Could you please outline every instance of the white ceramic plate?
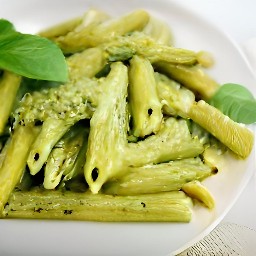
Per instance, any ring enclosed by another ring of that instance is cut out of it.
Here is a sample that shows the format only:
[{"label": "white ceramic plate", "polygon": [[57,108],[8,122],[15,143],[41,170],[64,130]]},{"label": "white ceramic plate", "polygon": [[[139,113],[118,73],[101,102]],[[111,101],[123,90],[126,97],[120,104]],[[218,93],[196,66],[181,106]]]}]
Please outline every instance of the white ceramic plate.
[{"label": "white ceramic plate", "polygon": [[[254,153],[245,161],[240,161],[227,158],[221,164],[223,168],[219,174],[207,180],[206,184],[216,199],[216,209],[211,212],[199,207],[195,208],[192,222],[188,224],[168,223],[104,223],[88,222],[25,220],[0,220],[0,255],[24,255],[28,256],[41,255],[93,255],[97,256],[102,255],[141,255],[154,256],[166,255],[181,251],[191,245],[210,232],[223,218],[240,194],[252,175],[254,167]],[[144,8],[157,17],[167,22],[172,28],[177,46],[195,50],[206,50],[214,54],[216,66],[208,72],[220,83],[231,82],[245,84],[255,95],[254,81],[246,62],[239,50],[228,37],[206,21],[175,4],[171,1],[160,0],[118,0],[71,0],[1,0],[0,17],[8,19],[14,23],[17,29],[23,32],[33,33],[54,23],[82,14],[90,7],[96,7],[114,15],[120,15],[138,8]]]}]

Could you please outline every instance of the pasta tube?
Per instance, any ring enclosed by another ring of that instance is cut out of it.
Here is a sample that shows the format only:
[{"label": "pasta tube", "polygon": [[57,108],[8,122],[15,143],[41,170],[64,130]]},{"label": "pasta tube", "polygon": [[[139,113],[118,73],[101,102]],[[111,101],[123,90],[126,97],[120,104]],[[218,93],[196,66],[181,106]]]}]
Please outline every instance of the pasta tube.
[{"label": "pasta tube", "polygon": [[130,58],[135,54],[142,56],[150,60],[151,63],[153,63],[161,61],[169,63],[177,64],[192,65],[197,63],[197,54],[193,51],[161,44],[159,44],[149,37],[144,34],[139,32],[136,32],[130,35],[116,38],[108,43],[103,44],[102,46],[105,50],[107,54],[107,58],[112,61],[126,60]]},{"label": "pasta tube", "polygon": [[73,125],[63,120],[60,120],[49,118],[43,123],[40,133],[33,144],[29,153],[27,163],[31,174],[34,175],[38,173],[41,169],[48,158],[50,153],[54,146],[69,129]]},{"label": "pasta tube", "polygon": [[156,133],[160,129],[163,116],[162,113],[162,106],[158,98],[156,87],[156,83],[154,75],[154,71],[151,64],[148,60],[141,57],[135,55],[130,62],[129,77],[129,101],[130,105],[133,124],[133,135],[139,137],[143,137],[152,133]]},{"label": "pasta tube", "polygon": [[82,23],[83,19],[82,17],[76,17],[74,18],[61,23],[57,24],[39,32],[39,35],[43,37],[45,37],[52,40],[56,38],[57,37],[66,35],[68,33],[73,30],[79,25]]},{"label": "pasta tube", "polygon": [[194,180],[187,183],[182,186],[182,190],[189,196],[192,198],[196,199],[203,203],[204,205],[210,209],[213,209],[215,205],[215,202],[213,197],[207,188],[201,184],[198,180]]},{"label": "pasta tube", "polygon": [[86,153],[88,145],[88,136],[89,132],[87,131],[85,131],[84,136],[83,143],[80,150],[78,154],[75,162],[73,166],[72,164],[72,167],[69,172],[64,172],[65,176],[63,178],[63,183],[64,183],[69,180],[73,178],[78,176],[78,175],[82,174],[83,177],[83,169],[86,159]]},{"label": "pasta tube", "polygon": [[220,85],[216,82],[203,71],[203,69],[198,66],[173,65],[162,62],[159,62],[155,64],[155,66],[158,71],[163,73],[167,75],[171,78],[177,81],[183,85],[190,89],[201,97],[202,99],[207,100],[211,98],[216,92],[219,88]]},{"label": "pasta tube", "polygon": [[80,150],[84,141],[84,128],[78,124],[72,127],[61,139],[55,146],[52,150],[47,160],[45,167],[45,171],[44,180],[43,184],[45,189],[53,189],[59,184],[61,179],[63,175],[67,175],[73,167],[78,156]]},{"label": "pasta tube", "polygon": [[190,222],[192,214],[191,208],[192,206],[192,200],[182,192],[173,192],[133,196],[116,196],[100,194],[82,193],[76,193],[68,191],[63,192],[59,191],[24,191],[23,193],[13,192],[3,214],[8,218],[53,219],[63,219],[95,221],[116,222],[134,221],[147,222],[152,221],[167,222]]},{"label": "pasta tube", "polygon": [[149,136],[145,140],[134,143],[129,143],[125,150],[125,156],[126,166],[136,167],[154,163],[155,164],[172,160],[174,160],[193,157],[197,156],[204,151],[204,147],[197,138],[192,138],[186,122],[186,120],[178,120],[174,118],[168,118],[164,123],[161,128],[159,132],[155,135]]},{"label": "pasta tube", "polygon": [[179,115],[180,116],[184,118],[188,118],[187,112],[195,101],[195,96],[193,92],[177,83],[176,81],[170,79],[164,75],[163,75],[159,73],[155,72],[155,77],[157,85],[157,91],[162,104],[163,104],[163,112],[168,115],[175,116]]},{"label": "pasta tube", "polygon": [[84,171],[86,180],[90,188],[93,193],[98,193],[102,185],[110,178],[116,175],[121,171],[124,148],[127,142],[128,119],[127,112],[127,105],[126,100],[127,96],[128,76],[128,72],[127,67],[120,62],[118,62],[111,65],[111,71],[102,85],[104,88],[98,105],[90,121],[90,132],[88,142],[88,149],[86,155],[86,161]]},{"label": "pasta tube", "polygon": [[70,80],[73,81],[78,81],[84,77],[88,77],[91,78],[95,76],[104,66],[106,64],[102,49],[98,48],[94,47],[96,48],[90,48],[83,51],[84,52],[74,54],[67,58],[67,64],[68,64]]},{"label": "pasta tube", "polygon": [[143,30],[143,34],[144,33],[152,38],[158,43],[160,44],[171,45],[173,44],[173,35],[172,35],[170,27],[164,21],[160,21],[160,20],[152,16],[150,16],[150,19],[148,23]]},{"label": "pasta tube", "polygon": [[1,141],[0,156],[0,169],[2,165],[6,156],[8,146],[7,148],[7,146],[8,142],[9,144],[11,140],[10,137],[5,141],[3,142]]},{"label": "pasta tube", "polygon": [[80,31],[84,29],[84,28],[92,25],[99,24],[104,21],[105,21],[110,17],[106,13],[95,9],[89,9],[88,11],[84,13],[84,15],[65,21],[50,27],[44,30],[40,31],[39,35],[43,37],[45,37],[52,40],[56,40],[56,38],[64,36],[71,32],[76,31]]},{"label": "pasta tube", "polygon": [[4,206],[6,203],[11,193],[22,176],[24,170],[26,166],[26,162],[30,147],[36,137],[38,133],[38,128],[27,126],[18,126],[15,130],[10,139],[5,146],[6,147],[5,152],[5,157],[0,168],[0,217]]},{"label": "pasta tube", "polygon": [[129,32],[138,31],[142,30],[148,22],[149,18],[149,14],[142,10],[137,10],[125,15],[120,17],[116,19],[112,19],[104,21],[103,23],[101,19],[98,23],[97,16],[95,21],[89,24],[82,29],[73,31],[69,33],[65,36],[57,38],[56,42],[64,52],[69,53],[74,53],[85,49],[90,47],[94,47],[111,40],[115,37],[124,35]]},{"label": "pasta tube", "polygon": [[189,117],[195,122],[208,131],[235,153],[242,158],[248,157],[252,149],[254,142],[254,137],[253,132],[241,125],[235,122],[225,115],[220,111],[202,100],[192,105],[188,113]]},{"label": "pasta tube", "polygon": [[104,193],[108,194],[121,195],[129,195],[153,193],[157,193],[165,191],[169,191],[180,190],[184,184],[190,181],[195,180],[201,180],[215,173],[215,170],[209,166],[205,165],[200,158],[190,158],[186,159],[173,161],[167,163],[163,163],[155,165],[149,164],[145,166],[139,167],[128,167],[127,173],[118,179],[113,181],[110,181],[105,184],[103,188]]},{"label": "pasta tube", "polygon": [[0,108],[0,135],[2,135],[4,131],[7,122],[14,104],[18,89],[19,89],[21,81],[21,77],[8,71],[4,71],[3,75],[0,81],[0,103],[1,101]]}]

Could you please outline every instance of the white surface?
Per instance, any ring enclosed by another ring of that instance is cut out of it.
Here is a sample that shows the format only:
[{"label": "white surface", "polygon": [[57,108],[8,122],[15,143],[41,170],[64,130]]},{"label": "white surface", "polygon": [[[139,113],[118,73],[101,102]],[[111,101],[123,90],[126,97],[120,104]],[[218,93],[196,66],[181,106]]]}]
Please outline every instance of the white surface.
[{"label": "white surface", "polygon": [[[229,162],[229,167],[207,182],[217,201],[217,206],[215,212],[210,213],[202,209],[197,209],[190,224],[128,224],[124,224],[36,221],[0,220],[0,255],[60,255],[111,255],[165,255],[179,248],[185,244],[190,245],[194,237],[200,238],[199,234],[203,232],[207,233],[219,222],[238,196],[252,174],[254,166],[254,154],[248,162]],[[101,5],[109,13],[122,13],[137,7],[146,7],[154,14],[169,22],[173,29],[177,45],[196,50],[208,50],[213,53],[216,59],[216,67],[210,72],[220,83],[229,82],[235,82],[247,85],[255,93],[254,81],[243,59],[234,45],[221,33],[209,24],[179,8],[176,4],[172,5],[175,1],[137,0],[106,1],[80,0],[71,1],[51,0],[40,1],[32,0],[0,0],[1,7],[0,15],[13,21],[20,30],[30,32],[35,32],[39,29],[52,23],[84,12],[89,2],[94,6]],[[220,24],[220,19],[224,22],[222,28],[228,31],[225,27],[231,24],[229,17],[235,14],[235,1],[219,1],[209,2],[196,0],[190,1],[180,1],[188,7],[192,6],[199,12],[203,12],[206,17],[213,21],[217,20],[216,24]],[[238,33],[233,36],[238,40],[242,41],[252,36],[247,34],[243,30],[243,36]],[[227,217],[236,219],[238,224],[240,219],[233,210]],[[248,211],[239,210],[239,215],[244,216]],[[232,13],[225,9],[232,4]],[[239,28],[243,23],[233,21]],[[250,206],[251,200],[246,200],[246,207]],[[237,14],[243,8],[238,4]],[[229,29],[230,34],[236,29]],[[223,17],[226,10],[228,16]],[[249,26],[243,29],[249,30]],[[16,242],[14,247],[12,241]],[[246,1],[242,1],[244,6]],[[253,221],[249,221],[250,226]],[[50,10],[47,5],[51,6]]]},{"label": "white surface", "polygon": [[250,181],[237,201],[223,220],[223,222],[230,222],[246,226],[255,230],[256,230],[256,204],[255,200],[256,190],[256,176],[254,175]]},{"label": "white surface", "polygon": [[207,0],[209,1],[201,0],[179,0],[175,2],[177,2],[181,5],[205,18],[213,23],[224,31],[232,36],[232,38],[240,44],[242,44],[251,38],[256,36],[256,28],[255,24],[256,20],[255,12],[256,8],[256,2],[252,0]]}]

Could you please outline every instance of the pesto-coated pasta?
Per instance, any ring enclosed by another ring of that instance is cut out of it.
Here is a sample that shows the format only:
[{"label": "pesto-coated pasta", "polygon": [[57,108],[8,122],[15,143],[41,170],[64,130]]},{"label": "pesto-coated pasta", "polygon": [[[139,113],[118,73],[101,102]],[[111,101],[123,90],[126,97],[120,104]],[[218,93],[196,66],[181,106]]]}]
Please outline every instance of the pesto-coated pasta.
[{"label": "pesto-coated pasta", "polygon": [[104,193],[118,195],[131,195],[153,193],[158,193],[166,191],[177,191],[181,189],[186,183],[192,180],[202,180],[211,175],[216,171],[213,168],[204,164],[200,158],[186,158],[188,159],[177,160],[164,163],[156,164],[148,164],[141,167],[128,167],[127,173],[118,179],[109,182],[104,185],[103,189]]},{"label": "pesto-coated pasta", "polygon": [[5,152],[5,156],[3,161],[0,167],[0,217],[6,203],[7,203],[9,197],[11,193],[14,189],[16,185],[20,180],[26,166],[26,161],[29,151],[31,145],[36,137],[38,133],[38,129],[36,127],[22,126],[18,126],[17,128],[5,146],[6,147]]},{"label": "pesto-coated pasta", "polygon": [[17,92],[19,88],[21,82],[21,78],[20,76],[7,71],[6,70],[0,79],[0,103],[1,101],[0,108],[0,136],[4,133],[5,127],[6,125],[11,112],[14,104]]},{"label": "pesto-coated pasta", "polygon": [[157,19],[145,10],[136,10],[118,17],[111,17],[101,10],[89,9],[85,14],[41,31],[40,35],[54,41],[65,54],[70,80],[63,84],[47,81],[39,81],[18,76],[7,71],[1,71],[0,90],[0,218],[56,219],[94,221],[130,221],[191,222],[194,203],[201,202],[201,206],[213,209],[215,205],[214,197],[203,182],[219,172],[213,162],[207,160],[207,153],[216,148],[220,154],[229,150],[244,160],[251,154],[254,142],[254,135],[247,127],[233,121],[206,101],[221,87],[203,68],[208,68],[215,62],[202,49],[199,53],[189,49],[178,48],[174,44],[172,33],[167,24]]},{"label": "pesto-coated pasta", "polygon": [[94,193],[98,193],[104,183],[108,180],[122,171],[122,161],[124,152],[124,148],[127,142],[128,118],[126,97],[127,99],[128,73],[127,67],[120,62],[118,62],[111,65],[111,70],[104,83],[102,84],[103,90],[99,103],[90,121],[90,132],[88,142],[88,149],[86,155],[86,160],[84,169],[86,181],[89,185],[92,192]]},{"label": "pesto-coated pasta", "polygon": [[78,52],[90,47],[94,47],[99,45],[107,41],[109,41],[117,36],[121,36],[127,33],[135,31],[142,30],[148,22],[149,18],[148,13],[142,10],[137,10],[135,11],[116,19],[105,20],[105,14],[102,20],[102,15],[95,15],[91,22],[85,24],[85,26],[80,28],[81,29],[71,31],[67,35],[59,37],[55,40],[62,50],[67,53],[73,53]]},{"label": "pesto-coated pasta", "polygon": [[11,218],[49,219],[84,220],[111,222],[125,222],[130,221],[137,222],[155,221],[162,222],[190,222],[192,215],[192,200],[181,191],[163,193],[132,196],[115,196],[100,194],[76,193],[68,191],[64,194],[59,191],[29,191],[22,193],[14,192],[9,201],[9,204],[6,208],[4,213],[6,217]]},{"label": "pesto-coated pasta", "polygon": [[200,66],[191,66],[177,65],[167,64],[163,62],[158,62],[155,66],[158,71],[166,74],[177,81],[193,91],[201,97],[206,100],[207,100],[212,96],[213,96],[219,87],[220,85],[206,73],[204,71]]},{"label": "pesto-coated pasta", "polygon": [[139,137],[144,137],[147,135],[158,132],[161,126],[163,116],[162,111],[162,105],[159,99],[157,94],[156,83],[154,75],[154,71],[152,65],[147,59],[134,55],[130,62],[129,75],[129,102],[131,111],[132,121],[132,131],[133,135]]}]

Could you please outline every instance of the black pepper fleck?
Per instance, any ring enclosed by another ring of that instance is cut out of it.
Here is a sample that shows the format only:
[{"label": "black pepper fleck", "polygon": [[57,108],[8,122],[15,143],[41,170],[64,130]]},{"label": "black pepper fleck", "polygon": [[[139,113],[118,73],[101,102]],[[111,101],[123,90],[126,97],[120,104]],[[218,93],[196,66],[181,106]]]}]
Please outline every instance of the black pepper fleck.
[{"label": "black pepper fleck", "polygon": [[37,212],[39,213],[44,209],[40,207],[38,208],[34,208],[34,212]]},{"label": "black pepper fleck", "polygon": [[143,202],[141,202],[141,204],[143,207],[144,209],[146,206],[147,205]]},{"label": "black pepper fleck", "polygon": [[64,210],[64,213],[65,215],[72,214],[73,210]]}]

